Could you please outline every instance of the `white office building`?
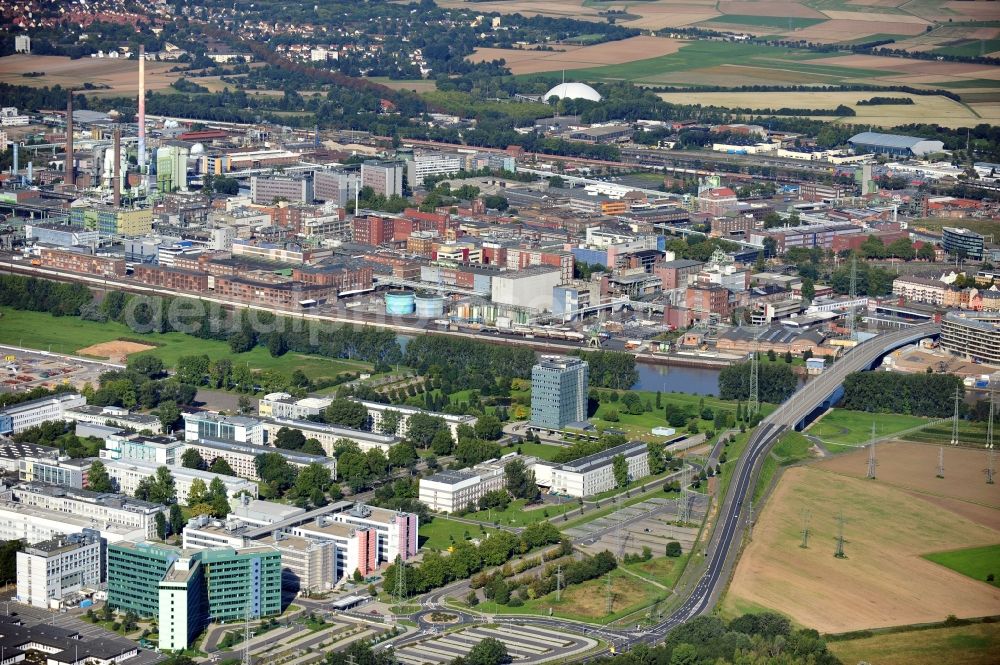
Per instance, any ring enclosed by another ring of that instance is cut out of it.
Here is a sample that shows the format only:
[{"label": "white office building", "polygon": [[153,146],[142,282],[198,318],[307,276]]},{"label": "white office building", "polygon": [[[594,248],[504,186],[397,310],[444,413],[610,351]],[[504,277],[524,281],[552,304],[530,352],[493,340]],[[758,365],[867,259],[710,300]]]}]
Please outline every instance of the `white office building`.
[{"label": "white office building", "polygon": [[110,425],[134,430],[140,432],[148,432],[152,434],[160,434],[163,430],[162,424],[158,417],[149,415],[130,413],[128,409],[115,406],[82,405],[65,411],[65,419],[73,421],[99,425]]},{"label": "white office building", "polygon": [[160,465],[171,466],[180,465],[185,443],[165,436],[157,436],[153,437],[141,435],[112,434],[105,439],[105,448],[100,451],[100,457],[106,460],[144,462]]},{"label": "white office building", "polygon": [[75,600],[78,594],[85,589],[97,590],[104,580],[102,544],[99,533],[88,529],[83,532],[58,537],[31,545],[16,554],[17,588],[15,599],[21,603],[44,609],[58,609],[62,603]]},{"label": "white office building", "polygon": [[113,543],[128,540],[148,540],[155,537],[155,515],[168,509],[164,506],[117,494],[104,494],[83,490],[32,483],[19,483],[9,488],[0,489],[0,540],[24,539],[28,544],[35,544],[68,533],[78,532],[85,528],[97,529],[108,543]]},{"label": "white office building", "polygon": [[394,435],[386,435],[364,430],[358,430],[337,425],[333,425],[304,420],[297,420],[278,418],[271,418],[263,421],[270,440],[274,440],[280,430],[284,428],[300,431],[306,439],[316,439],[323,448],[326,455],[332,457],[336,444],[339,440],[346,439],[356,444],[363,453],[373,449],[378,449],[385,453],[394,445],[398,444],[402,440]]},{"label": "white office building", "polygon": [[630,481],[649,476],[649,465],[647,444],[643,442],[631,442],[563,464],[541,461],[536,461],[531,467],[535,474],[538,485],[547,489],[550,493],[574,497],[586,497],[613,489],[617,486],[613,470],[613,459],[619,455],[623,455],[628,466],[628,477]]},{"label": "white office building", "polygon": [[[193,482],[200,479],[207,489],[215,478],[221,479],[226,488],[227,496],[232,498],[246,493],[256,499],[259,485],[246,479],[178,466],[168,467],[174,480],[178,503],[189,504],[188,498]],[[141,481],[155,474],[162,464],[133,460],[125,460],[119,461],[107,460],[105,464],[108,474],[116,484],[118,491],[133,496]]]},{"label": "white office building", "polygon": [[474,416],[430,412],[419,408],[401,405],[393,405],[375,402],[358,400],[368,411],[370,422],[370,430],[377,432],[382,432],[381,423],[387,412],[394,412],[399,415],[397,427],[395,434],[400,437],[406,437],[409,419],[414,414],[422,413],[443,419],[449,428],[453,437],[457,436],[457,429],[459,425],[467,425],[473,428],[479,420]]},{"label": "white office building", "polygon": [[64,393],[12,405],[0,411],[0,434],[15,434],[48,421],[65,420],[66,411],[86,404],[86,398],[76,393]]},{"label": "white office building", "polygon": [[185,447],[197,450],[206,463],[210,465],[216,458],[223,458],[239,477],[259,482],[255,460],[258,455],[266,453],[279,453],[294,467],[303,468],[313,463],[317,463],[329,469],[332,477],[336,477],[336,459],[272,447],[213,440],[186,441]]},{"label": "white office building", "polygon": [[450,175],[462,170],[464,165],[464,160],[461,155],[449,153],[428,153],[414,156],[413,160],[406,160],[408,182],[411,187],[422,185],[425,177],[433,175]]},{"label": "white office building", "polygon": [[418,500],[433,511],[443,513],[454,513],[476,505],[480,498],[489,492],[504,489],[505,481],[503,466],[481,464],[471,469],[441,471],[419,480],[419,489]]},{"label": "white office building", "polygon": [[309,397],[298,399],[285,392],[274,392],[266,395],[258,401],[258,414],[263,417],[298,420],[303,420],[311,416],[320,416],[335,398],[331,396],[325,397]]},{"label": "white office building", "polygon": [[185,440],[190,442],[202,439],[207,439],[239,443],[246,443],[261,446],[266,443],[266,431],[260,420],[242,416],[228,416],[210,412],[183,413],[185,436]]}]

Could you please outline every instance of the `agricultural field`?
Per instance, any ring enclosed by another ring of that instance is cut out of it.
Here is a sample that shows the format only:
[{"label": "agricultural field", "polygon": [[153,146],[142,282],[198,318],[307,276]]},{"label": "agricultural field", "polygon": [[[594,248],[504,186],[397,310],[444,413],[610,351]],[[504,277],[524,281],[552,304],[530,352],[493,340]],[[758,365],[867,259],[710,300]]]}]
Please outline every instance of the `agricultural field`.
[{"label": "agricultural field", "polygon": [[931,419],[910,415],[872,413],[835,408],[830,410],[813,423],[806,431],[807,435],[819,438],[825,444],[841,444],[845,446],[857,446],[865,444],[872,439],[872,425],[875,424],[875,438],[880,438],[930,423]]},{"label": "agricultural field", "polygon": [[[764,508],[755,527],[753,541],[747,545],[721,609],[729,616],[745,607],[765,607],[787,615],[797,624],[830,633],[942,621],[951,613],[961,618],[995,614],[1000,604],[1000,590],[922,559],[927,552],[995,544],[1000,538],[997,508],[970,503],[969,477],[983,466],[980,459],[951,459],[955,472],[937,480],[933,495],[917,488],[904,489],[881,480],[873,481],[837,473],[826,467],[831,461],[846,460],[850,455],[812,465],[787,469]],[[845,558],[833,557],[842,512]],[[808,523],[808,547],[802,547],[804,525]],[[854,458],[864,474],[863,454]],[[889,467],[888,458],[878,470]],[[980,477],[977,484],[987,487]]]},{"label": "agricultural field", "polygon": [[857,639],[827,642],[827,648],[844,663],[854,663],[867,662],[873,665],[939,665],[944,662],[943,654],[947,654],[947,664],[952,665],[994,665],[1000,645],[1000,623],[979,623],[965,626],[932,628],[880,634]]},{"label": "agricultural field", "polygon": [[680,40],[649,36],[638,36],[623,40],[587,46],[572,46],[564,45],[556,46],[554,51],[539,51],[524,49],[479,48],[467,59],[476,62],[504,59],[514,75],[579,69],[632,62],[635,53],[642,53],[644,57],[657,57],[675,53],[686,43]]},{"label": "agricultural field", "polygon": [[[179,357],[187,355],[206,354],[213,360],[228,359],[234,363],[248,363],[254,370],[274,370],[287,376],[299,368],[312,380],[331,378],[345,371],[371,370],[371,365],[367,363],[290,352],[278,358],[272,357],[264,347],[256,347],[247,353],[235,354],[226,342],[203,339],[181,333],[149,334],[137,334],[124,325],[114,322],[101,323],[81,320],[75,317],[54,317],[46,313],[0,308],[0,343],[67,354],[91,355],[107,359],[107,347],[100,347],[97,353],[86,354],[80,353],[96,345],[120,342],[109,347],[116,351],[125,348],[120,341],[144,344],[154,348],[140,353],[160,357],[169,368],[175,366]],[[120,361],[121,357],[116,355],[115,360]]]},{"label": "agricultural field", "polygon": [[925,555],[927,559],[956,571],[974,579],[1000,587],[1000,544],[991,546],[934,553]]},{"label": "agricultural field", "polygon": [[[830,116],[828,120],[835,123],[875,125],[883,127],[891,127],[909,122],[915,117],[919,117],[925,121],[951,127],[974,126],[985,121],[1000,120],[1000,103],[978,103],[971,105],[942,96],[911,95],[906,93],[863,91],[842,92],[838,91],[790,91],[786,92],[706,92],[697,94],[696,101],[701,105],[734,108],[769,109],[789,108],[812,109],[834,109],[841,105],[851,107],[858,115],[851,117]],[[870,99],[875,96],[913,99],[913,105],[857,105],[858,101]],[[660,97],[671,103],[686,104],[692,102],[692,93],[661,93]]]},{"label": "agricultural field", "polygon": [[[87,92],[94,95],[111,96],[128,94],[133,95],[138,93],[138,61],[106,58],[89,58],[71,59],[67,57],[17,54],[0,58],[0,82],[35,87],[60,85],[65,88],[78,88],[87,83],[104,88]],[[153,91],[167,89],[181,74],[168,72],[177,64],[164,62],[147,62],[145,69],[147,90]],[[44,72],[44,77],[24,77],[23,73]]]}]

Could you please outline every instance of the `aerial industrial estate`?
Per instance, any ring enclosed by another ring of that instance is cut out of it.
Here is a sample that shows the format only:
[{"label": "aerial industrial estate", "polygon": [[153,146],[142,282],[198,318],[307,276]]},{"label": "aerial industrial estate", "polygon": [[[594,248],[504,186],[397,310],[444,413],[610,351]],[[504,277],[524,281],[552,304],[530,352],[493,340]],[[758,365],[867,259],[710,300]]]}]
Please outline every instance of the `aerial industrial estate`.
[{"label": "aerial industrial estate", "polygon": [[1000,646],[1000,504],[993,439],[1000,368],[1000,87],[1000,14],[992,3],[646,2],[621,7],[570,0],[522,2],[131,4],[125,2],[0,2],[0,575],[0,664],[280,664],[721,663],[994,663]]}]

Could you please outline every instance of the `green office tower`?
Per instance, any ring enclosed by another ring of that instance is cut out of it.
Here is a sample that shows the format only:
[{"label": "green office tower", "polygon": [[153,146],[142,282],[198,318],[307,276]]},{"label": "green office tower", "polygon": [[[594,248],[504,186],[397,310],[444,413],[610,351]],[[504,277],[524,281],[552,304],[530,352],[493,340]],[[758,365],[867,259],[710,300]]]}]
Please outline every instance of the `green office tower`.
[{"label": "green office tower", "polygon": [[159,604],[158,585],[180,555],[180,550],[171,547],[154,545],[147,543],[120,542],[108,546],[108,606],[123,612],[131,611],[142,617],[152,617],[158,614]]}]

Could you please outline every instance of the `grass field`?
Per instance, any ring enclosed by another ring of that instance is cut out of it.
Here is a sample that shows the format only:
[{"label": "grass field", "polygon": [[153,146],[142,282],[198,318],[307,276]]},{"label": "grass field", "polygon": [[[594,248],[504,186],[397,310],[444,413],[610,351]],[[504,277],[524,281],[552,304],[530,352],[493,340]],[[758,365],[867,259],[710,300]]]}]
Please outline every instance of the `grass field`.
[{"label": "grass field", "polygon": [[[847,476],[806,465],[787,469],[759,517],[752,542],[748,543],[722,605],[728,614],[747,604],[769,607],[792,618],[796,623],[827,633],[941,621],[951,614],[961,617],[995,615],[1000,604],[1000,590],[945,569],[921,557],[928,552],[994,544],[1000,539],[1000,531],[985,524],[995,516],[995,510],[949,497],[961,497],[969,482],[967,475],[957,474],[937,481],[933,495],[892,486],[885,482]],[[841,511],[844,517],[845,559],[833,557]],[[804,516],[808,515],[808,548],[801,548]],[[982,460],[968,460],[964,465],[979,470]],[[958,504],[970,507],[966,514],[953,507]],[[952,457],[952,468],[962,461]],[[822,463],[844,460],[843,456]]]},{"label": "grass field", "polygon": [[754,495],[754,501],[758,500],[768,488],[779,467],[795,463],[811,457],[810,450],[813,444],[800,432],[790,431],[783,434],[763,464],[760,473]]},{"label": "grass field", "polygon": [[528,456],[533,456],[545,460],[551,461],[561,449],[561,447],[548,444],[523,442],[514,446],[510,446],[502,449],[501,453],[504,454],[520,450],[521,454]]},{"label": "grass field", "polygon": [[778,28],[784,30],[790,30],[807,27],[821,23],[826,19],[819,18],[810,18],[732,14],[725,14],[705,21],[702,24],[709,28],[714,28],[713,24],[723,24],[729,26],[742,26]]},{"label": "grass field", "polygon": [[942,218],[922,218],[911,221],[910,226],[914,228],[918,228],[933,232],[940,232],[944,226],[963,228],[979,233],[986,234],[996,233],[997,225],[996,220],[972,219],[958,218],[954,219]]},{"label": "grass field", "polygon": [[[952,425],[948,420],[934,425],[930,425],[917,431],[900,435],[900,440],[922,443],[950,444],[952,437]],[[971,422],[963,420],[959,422],[958,435],[961,445],[985,446],[987,441],[987,427],[985,422]]]},{"label": "grass field", "polygon": [[76,317],[54,317],[46,313],[0,308],[0,343],[75,355],[82,348],[119,339],[130,339],[157,346],[138,355],[151,355],[161,358],[168,367],[173,367],[181,356],[206,353],[212,360],[228,359],[235,363],[247,363],[253,370],[273,370],[288,376],[298,368],[313,380],[333,377],[342,372],[371,368],[367,363],[302,354],[291,353],[275,358],[263,347],[256,347],[247,353],[239,354],[233,353],[226,342],[203,339],[181,333],[164,333],[137,334],[124,325],[113,322],[101,323],[82,320]]},{"label": "grass field", "polygon": [[669,557],[654,557],[648,561],[626,564],[622,564],[624,568],[636,574],[659,583],[669,588],[673,588],[683,570],[688,554],[675,558]]},{"label": "grass field", "polygon": [[[551,607],[552,615],[573,620],[601,623],[609,623],[649,605],[664,596],[667,592],[619,570],[611,571],[611,614],[607,613],[607,583],[604,578],[592,580],[568,587],[562,594],[562,598],[557,601],[555,592],[539,598],[526,600],[523,606],[518,608],[504,607],[499,608],[502,613],[547,615]],[[491,606],[486,602],[485,609],[489,610]]]},{"label": "grass field", "polygon": [[465,539],[467,533],[471,538],[478,539],[495,530],[487,527],[485,531],[477,526],[463,523],[440,516],[435,516],[432,522],[424,522],[420,524],[418,531],[420,547],[435,550],[445,550],[455,542],[459,542]]},{"label": "grass field", "polygon": [[827,647],[845,664],[865,662],[875,665],[939,665],[943,663],[950,665],[994,665],[997,661],[997,654],[1000,650],[1000,623],[981,623],[967,626],[938,628],[881,634],[859,639],[827,642]]},{"label": "grass field", "polygon": [[929,419],[915,416],[892,414],[872,413],[842,409],[831,409],[806,430],[807,434],[817,437],[825,443],[855,446],[866,444],[872,437],[872,426],[874,422],[876,437],[878,438],[893,434],[931,422]]},{"label": "grass field", "polygon": [[526,526],[546,519],[546,512],[551,517],[578,508],[578,504],[574,502],[569,502],[562,504],[550,504],[533,506],[529,509],[525,510],[525,500],[519,499],[511,502],[504,511],[480,511],[466,515],[466,518],[481,521],[499,523],[505,526]]},{"label": "grass field", "polygon": [[[974,579],[1000,587],[1000,544],[990,546],[972,548],[927,554],[923,557]],[[987,580],[990,575],[995,576],[992,581]]]}]

